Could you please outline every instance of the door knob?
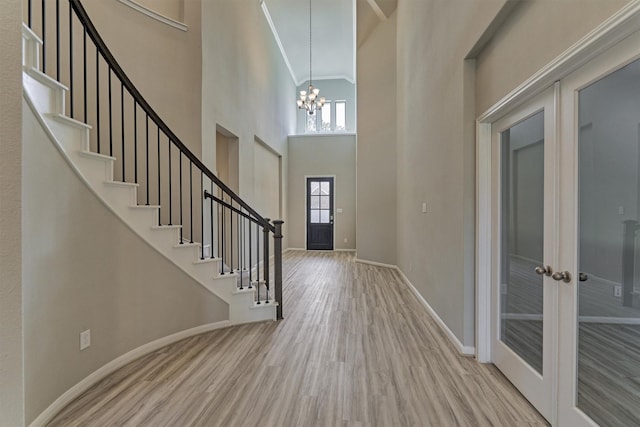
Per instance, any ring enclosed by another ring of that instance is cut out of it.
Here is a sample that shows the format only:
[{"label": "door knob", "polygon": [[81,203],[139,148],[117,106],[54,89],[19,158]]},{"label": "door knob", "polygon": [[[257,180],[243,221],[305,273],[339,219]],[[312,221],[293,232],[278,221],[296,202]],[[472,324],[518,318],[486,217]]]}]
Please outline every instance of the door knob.
[{"label": "door knob", "polygon": [[552,274],[552,278],[557,281],[562,281],[568,284],[571,280],[571,275],[568,271],[564,271],[562,272],[557,272]]},{"label": "door knob", "polygon": [[535,267],[534,271],[539,275],[543,275],[550,276],[552,275],[552,269],[551,267],[547,265],[548,266],[539,266]]}]

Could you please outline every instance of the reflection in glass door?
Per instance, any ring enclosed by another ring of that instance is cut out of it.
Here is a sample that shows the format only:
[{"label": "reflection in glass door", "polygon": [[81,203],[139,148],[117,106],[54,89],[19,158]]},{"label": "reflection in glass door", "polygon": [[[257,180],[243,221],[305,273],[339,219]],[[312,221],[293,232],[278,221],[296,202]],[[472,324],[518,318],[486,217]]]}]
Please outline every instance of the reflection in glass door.
[{"label": "reflection in glass door", "polygon": [[600,425],[615,426],[640,425],[640,295],[636,290],[640,256],[638,250],[640,211],[640,59],[578,91],[578,185],[579,193],[578,216],[578,322],[576,406]]},{"label": "reflection in glass door", "polygon": [[501,290],[500,339],[513,351],[541,375],[543,374],[542,358],[543,340],[543,275],[536,274],[536,268],[543,265],[544,195],[544,112],[541,111],[501,133],[502,178],[501,199]]}]

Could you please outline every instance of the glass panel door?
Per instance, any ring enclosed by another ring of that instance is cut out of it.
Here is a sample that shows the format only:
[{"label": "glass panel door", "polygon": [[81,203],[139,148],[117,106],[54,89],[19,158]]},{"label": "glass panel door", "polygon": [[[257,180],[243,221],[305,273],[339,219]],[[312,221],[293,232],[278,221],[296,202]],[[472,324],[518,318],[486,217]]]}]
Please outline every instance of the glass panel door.
[{"label": "glass panel door", "polygon": [[560,267],[571,269],[572,281],[560,286],[559,298],[561,307],[559,351],[559,424],[575,426],[591,425],[622,426],[640,425],[640,295],[635,291],[638,286],[640,224],[640,58],[640,32],[629,37],[562,81],[562,141],[561,163],[566,166],[560,176],[560,193],[576,196],[561,199],[561,209],[564,213],[559,230]]},{"label": "glass panel door", "polygon": [[493,361],[546,418],[550,419],[553,372],[551,352],[553,348],[555,285],[550,277],[554,258],[552,240],[555,221],[554,183],[555,165],[554,155],[555,145],[554,137],[555,99],[554,89],[550,89],[524,107],[492,125],[493,135],[494,192],[497,196],[493,210],[499,236],[493,241],[497,264],[494,268],[494,299],[496,303],[494,312]]},{"label": "glass panel door", "polygon": [[577,407],[601,425],[620,426],[640,425],[640,295],[636,293],[634,281],[638,258],[637,247],[639,221],[640,159],[640,59],[579,91],[578,146],[579,156],[578,173],[579,201],[578,270],[581,278],[578,282],[578,348]]}]

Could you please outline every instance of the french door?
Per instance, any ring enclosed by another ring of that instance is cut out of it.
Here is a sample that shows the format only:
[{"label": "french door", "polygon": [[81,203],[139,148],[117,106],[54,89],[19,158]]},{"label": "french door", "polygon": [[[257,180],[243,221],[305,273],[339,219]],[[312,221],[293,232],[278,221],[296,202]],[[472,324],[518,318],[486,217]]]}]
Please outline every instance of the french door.
[{"label": "french door", "polygon": [[550,89],[492,124],[492,198],[492,264],[491,269],[492,295],[491,359],[552,425],[576,427],[590,425],[617,426],[640,425],[640,33],[635,33],[558,82]]}]

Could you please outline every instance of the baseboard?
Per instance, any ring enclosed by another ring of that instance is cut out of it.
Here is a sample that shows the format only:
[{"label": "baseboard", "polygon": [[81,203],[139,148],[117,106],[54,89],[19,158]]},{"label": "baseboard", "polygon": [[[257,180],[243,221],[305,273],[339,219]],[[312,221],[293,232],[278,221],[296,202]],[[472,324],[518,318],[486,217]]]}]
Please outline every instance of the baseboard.
[{"label": "baseboard", "polygon": [[176,333],[145,344],[130,351],[120,356],[93,372],[60,396],[31,423],[29,427],[37,427],[44,426],[66,406],[99,381],[129,363],[147,354],[178,341],[189,337],[230,326],[229,320],[199,326]]},{"label": "baseboard", "polygon": [[357,251],[354,249],[334,249],[334,252],[349,252],[354,253]]},{"label": "baseboard", "polygon": [[284,253],[285,252],[294,251],[305,251],[307,250],[303,248],[299,248],[292,247],[285,249]]},{"label": "baseboard", "polygon": [[399,271],[400,271],[398,267],[395,265],[382,263],[374,261],[366,260],[358,258],[357,259],[356,257],[355,262],[365,264],[387,268],[395,269]]},{"label": "baseboard", "polygon": [[403,280],[407,285],[416,297],[424,306],[431,316],[445,333],[446,335],[461,355],[469,357],[475,356],[475,347],[471,346],[464,346],[435,311],[413,285],[403,272],[397,266],[396,268]]}]

